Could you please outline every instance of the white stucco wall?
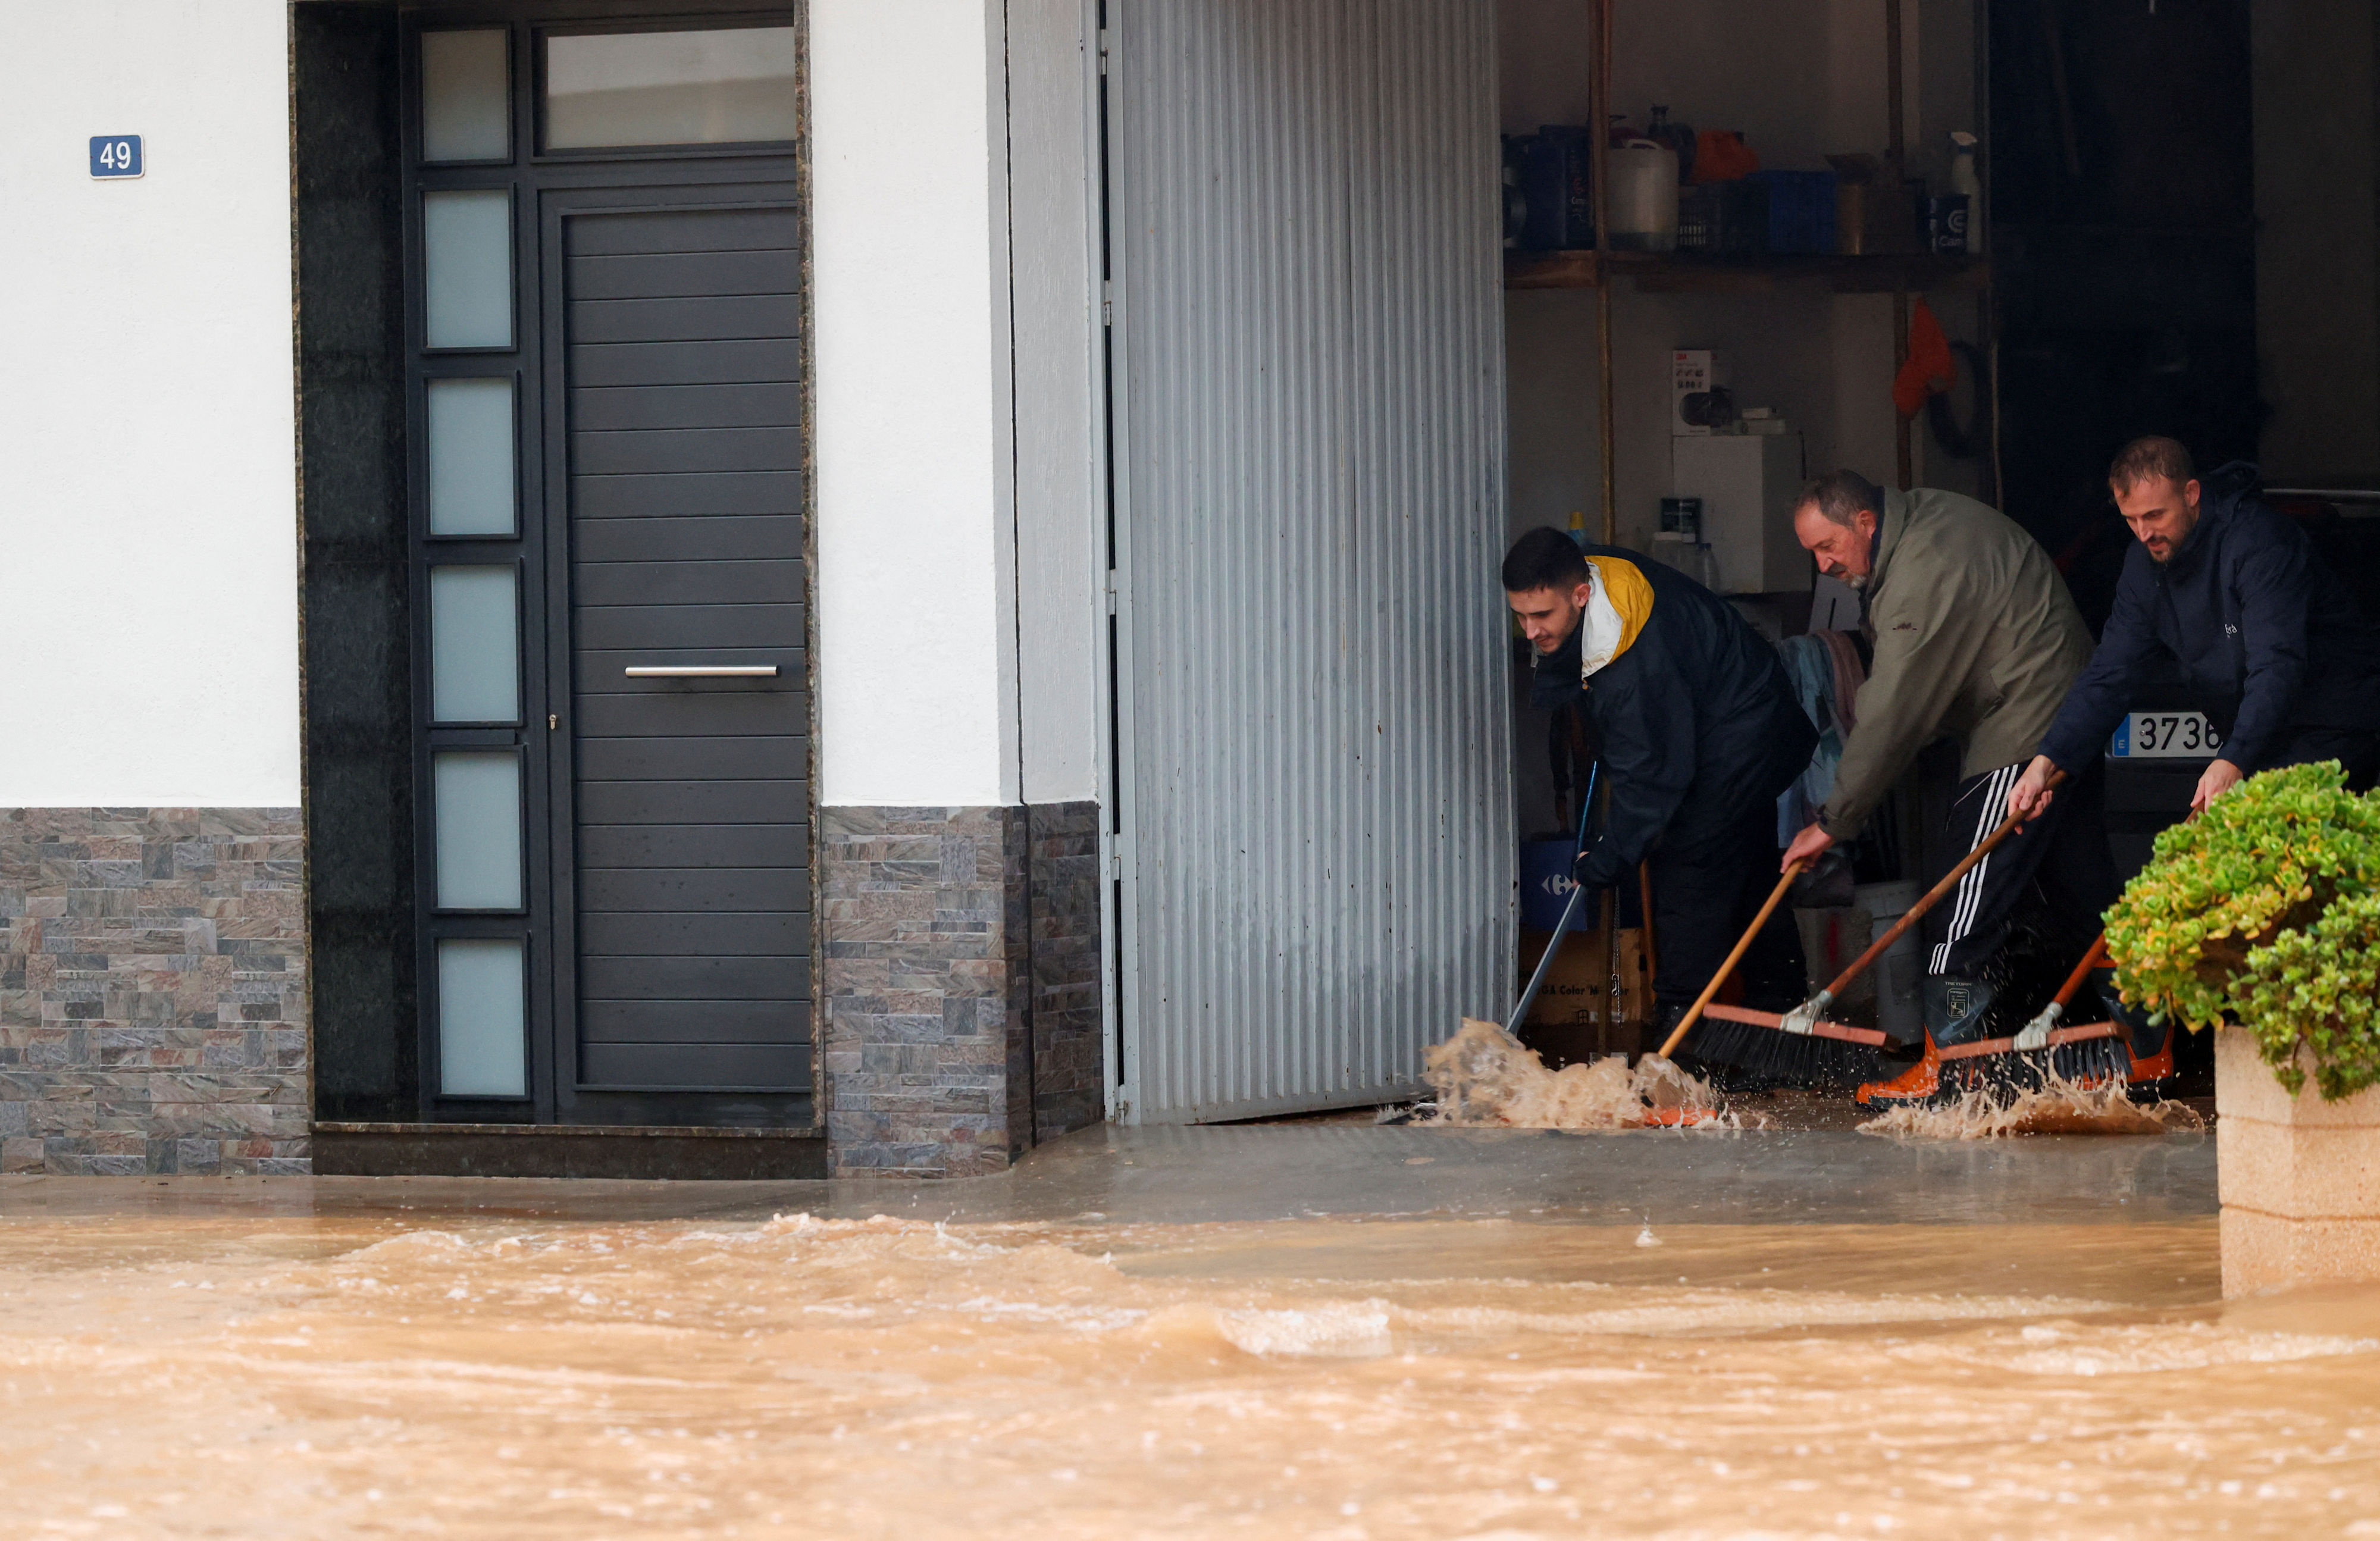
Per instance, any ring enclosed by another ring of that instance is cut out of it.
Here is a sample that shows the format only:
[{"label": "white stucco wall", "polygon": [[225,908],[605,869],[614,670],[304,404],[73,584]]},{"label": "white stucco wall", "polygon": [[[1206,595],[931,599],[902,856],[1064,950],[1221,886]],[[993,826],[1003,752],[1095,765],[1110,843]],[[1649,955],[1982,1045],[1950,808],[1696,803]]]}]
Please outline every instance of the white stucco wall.
[{"label": "white stucco wall", "polygon": [[1014,534],[1001,10],[991,0],[816,0],[810,8],[817,545],[820,565],[820,801],[832,806],[1011,804],[1020,799],[1015,671]]},{"label": "white stucco wall", "polygon": [[[0,330],[9,362],[0,372],[0,807],[290,806],[300,794],[285,7],[277,0],[81,0],[72,5],[0,3]],[[95,182],[87,175],[90,136],[143,134],[148,174],[140,180]]]}]

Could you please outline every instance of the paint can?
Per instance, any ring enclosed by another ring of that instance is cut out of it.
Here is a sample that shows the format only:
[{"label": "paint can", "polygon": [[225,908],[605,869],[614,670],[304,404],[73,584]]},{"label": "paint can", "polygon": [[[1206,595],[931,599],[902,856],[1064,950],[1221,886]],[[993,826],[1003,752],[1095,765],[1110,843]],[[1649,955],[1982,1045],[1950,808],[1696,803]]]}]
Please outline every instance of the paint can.
[{"label": "paint can", "polygon": [[1928,250],[1942,256],[1963,256],[1969,251],[1968,232],[1970,214],[1970,197],[1963,192],[1934,196],[1926,200]]}]

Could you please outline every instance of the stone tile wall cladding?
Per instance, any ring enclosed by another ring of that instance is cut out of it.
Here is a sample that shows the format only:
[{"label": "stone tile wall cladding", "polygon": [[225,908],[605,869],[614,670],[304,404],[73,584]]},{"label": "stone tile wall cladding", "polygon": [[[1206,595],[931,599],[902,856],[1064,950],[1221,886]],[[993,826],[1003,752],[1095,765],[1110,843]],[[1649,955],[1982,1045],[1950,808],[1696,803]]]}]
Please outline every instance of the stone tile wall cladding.
[{"label": "stone tile wall cladding", "polygon": [[1027,807],[832,807],[820,810],[825,1122],[838,1175],[961,1176],[1001,1171],[1033,1143],[1101,1117],[1096,805],[1066,804]]},{"label": "stone tile wall cladding", "polygon": [[67,808],[0,810],[0,1170],[60,1173],[200,1172],[295,1174],[310,1170],[301,821],[298,809]]},{"label": "stone tile wall cladding", "polygon": [[[184,1172],[298,1174],[311,1170],[301,824],[298,809],[0,809],[0,1170],[74,1174]],[[1000,1171],[1030,1145],[1102,1118],[1099,809],[1084,803],[1014,807],[832,808],[821,812],[827,1125],[837,1171],[849,1175],[965,1175]]]},{"label": "stone tile wall cladding", "polygon": [[1025,810],[1028,820],[1034,1134],[1044,1140],[1104,1120],[1101,965],[1105,886],[1099,869],[1100,807],[1088,801],[1031,806]]}]

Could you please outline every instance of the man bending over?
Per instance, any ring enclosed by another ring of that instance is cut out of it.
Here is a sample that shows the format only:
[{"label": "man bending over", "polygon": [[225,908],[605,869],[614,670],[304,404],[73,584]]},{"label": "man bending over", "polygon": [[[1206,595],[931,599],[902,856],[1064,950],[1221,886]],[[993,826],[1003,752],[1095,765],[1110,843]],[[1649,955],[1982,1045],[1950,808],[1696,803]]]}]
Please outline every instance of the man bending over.
[{"label": "man bending over", "polygon": [[[1542,709],[1581,702],[1611,795],[1609,819],[1579,861],[1578,880],[1591,887],[1614,887],[1648,860],[1655,935],[1657,1026],[1663,1036],[1679,1021],[1754,917],[1775,879],[1777,797],[1806,769],[1817,738],[1774,650],[1730,604],[1679,573],[1621,549],[1580,544],[1560,530],[1540,527],[1515,542],[1501,568],[1509,601],[1535,649],[1533,703]],[[1790,916],[1779,909],[1745,956],[1746,1004],[1780,1011],[1797,1003],[1806,989],[1800,943]]]},{"label": "man bending over", "polygon": [[[1839,840],[1854,837],[1922,748],[1939,735],[1957,739],[1963,754],[1946,843],[1961,857],[1993,831],[2006,813],[2007,797],[2090,652],[2090,636],[2049,554],[2020,526],[1980,502],[1939,490],[1886,491],[1843,470],[1811,484],[1794,512],[1795,535],[1827,573],[1861,590],[1874,657],[1831,797],[1787,852],[1787,861],[1815,857]],[[2095,758],[2080,770],[2059,819],[2026,825],[1973,869],[1925,919],[1924,1050],[1918,1064],[1878,1094],[1887,1098],[1928,1097],[1937,1086],[1937,1050],[1986,1037],[2002,971],[1995,966],[2022,916],[2043,906],[2051,941],[2081,955],[2115,891],[2112,862],[2098,817],[2099,776]]]}]

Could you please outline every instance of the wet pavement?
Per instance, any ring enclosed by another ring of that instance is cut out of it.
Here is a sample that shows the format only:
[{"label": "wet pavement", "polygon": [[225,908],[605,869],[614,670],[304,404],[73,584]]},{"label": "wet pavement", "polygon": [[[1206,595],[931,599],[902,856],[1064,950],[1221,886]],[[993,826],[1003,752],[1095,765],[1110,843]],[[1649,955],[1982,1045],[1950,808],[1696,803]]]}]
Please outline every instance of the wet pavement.
[{"label": "wet pavement", "polygon": [[2380,1292],[2334,1292],[2225,1305],[2219,1299],[2213,1138],[2204,1135],[1921,1145],[1834,1131],[1588,1135],[1327,1124],[1088,1131],[1043,1149],[1009,1175],[947,1183],[654,1183],[375,1179],[0,1178],[0,1535],[100,1536],[1374,1536],[2380,1535]]},{"label": "wet pavement", "polygon": [[932,1183],[852,1181],[683,1183],[563,1180],[423,1179],[0,1178],[0,1216],[186,1213],[223,1205],[251,1214],[380,1215],[444,1211],[591,1219],[759,1219],[797,1210],[825,1217],[899,1216],[969,1222],[1060,1220],[1089,1216],[1137,1222],[1189,1223],[1362,1216],[1501,1217],[1523,1213],[1589,1222],[1782,1223],[2015,1222],[2033,1219],[2212,1216],[2217,1211],[2214,1139],[2204,1136],[1969,1142],[1902,1142],[1842,1131],[1571,1133],[1564,1131],[1398,1127],[1335,1122],[1197,1127],[1095,1127],[1039,1147],[1017,1169],[996,1177]]}]

